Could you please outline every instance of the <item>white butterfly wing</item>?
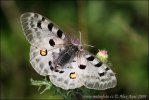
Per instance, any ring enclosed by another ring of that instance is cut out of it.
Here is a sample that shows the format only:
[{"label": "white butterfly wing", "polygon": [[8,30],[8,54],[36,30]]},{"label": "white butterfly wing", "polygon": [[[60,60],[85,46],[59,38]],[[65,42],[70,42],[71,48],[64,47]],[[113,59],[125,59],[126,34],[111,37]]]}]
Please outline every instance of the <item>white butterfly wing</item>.
[{"label": "white butterfly wing", "polygon": [[43,76],[48,75],[51,73],[51,68],[53,65],[54,56],[53,53],[57,53],[56,54],[60,53],[60,51],[64,49],[64,45],[66,44],[67,38],[65,34],[51,21],[39,14],[35,13],[25,13],[21,15],[21,21],[22,27],[24,31],[24,33],[27,39],[30,43],[31,44],[30,53],[30,62],[35,70],[36,70],[36,72]]},{"label": "white butterfly wing", "polygon": [[[116,86],[117,82],[115,75],[111,69],[107,65],[107,64],[101,62],[93,55],[87,52],[88,53],[84,52],[80,54],[77,54],[80,56],[76,56],[70,63],[65,66],[64,67],[63,73],[58,72],[52,73],[54,75],[49,76],[52,83],[58,87],[60,87],[66,90],[71,89],[79,88],[80,87],[84,85],[86,87],[90,89],[103,90],[110,88],[112,88]],[[71,78],[70,75],[71,73],[75,73],[76,75],[76,77],[75,78]]]},{"label": "white butterfly wing", "polygon": [[51,21],[45,17],[41,15],[40,14],[27,12],[27,13],[22,14],[20,18],[21,20],[22,27],[25,33],[25,35],[28,41],[32,44],[39,39],[40,40],[41,38],[53,36],[53,35],[57,37],[62,39],[66,39],[67,36],[60,30],[58,26]]},{"label": "white butterfly wing", "polygon": [[84,62],[83,63],[87,63],[83,61],[83,59],[85,58],[78,58],[76,55],[72,61],[64,66],[64,69],[61,70],[63,70],[61,74],[61,71],[52,73],[53,74],[49,76],[52,83],[58,87],[65,89],[65,90],[78,88],[82,86],[83,86],[82,79],[82,78],[84,71],[77,67],[81,64],[81,62],[77,62],[81,60]]},{"label": "white butterfly wing", "polygon": [[108,65],[100,61],[93,55],[87,52],[84,54],[84,58],[85,57],[87,61],[86,68],[83,75],[84,75],[82,79],[83,81],[83,85],[88,88],[90,89],[103,90],[110,88],[112,88],[116,86],[117,82],[114,72],[112,71]]},{"label": "white butterfly wing", "polygon": [[59,29],[54,23],[41,15],[36,13],[26,13],[21,16],[21,21],[22,27],[25,33],[26,39],[30,42],[31,46],[30,51],[30,62],[37,73],[44,76],[49,75],[49,77],[52,83],[58,87],[60,87],[66,90],[78,88],[84,85],[86,87],[90,89],[102,90],[115,87],[117,83],[117,81],[115,75],[111,69],[107,65],[107,64],[101,62],[93,55],[85,51],[82,52],[82,51],[77,54],[72,60],[60,69],[56,70],[54,70],[54,63],[53,65],[54,60],[58,58],[60,52],[63,51],[70,40],[67,38],[66,34]]}]

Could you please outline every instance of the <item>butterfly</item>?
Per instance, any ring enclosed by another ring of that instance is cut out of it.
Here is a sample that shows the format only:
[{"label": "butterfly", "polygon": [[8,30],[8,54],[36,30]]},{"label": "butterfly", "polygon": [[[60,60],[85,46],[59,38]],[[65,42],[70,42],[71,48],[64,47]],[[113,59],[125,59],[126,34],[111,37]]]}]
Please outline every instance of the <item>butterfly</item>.
[{"label": "butterfly", "polygon": [[89,52],[83,48],[83,47],[80,40],[75,38],[71,38],[64,32],[55,24],[50,20],[43,16],[39,14],[30,12],[23,13],[20,18],[21,24],[24,34],[31,45],[30,50],[30,63],[37,73],[43,76],[48,76],[51,82],[56,86],[61,88],[65,90],[79,88],[83,86],[90,89],[100,90],[104,90],[109,88],[113,88],[116,86],[117,82],[115,75],[115,74],[107,64],[101,61],[94,55]]}]

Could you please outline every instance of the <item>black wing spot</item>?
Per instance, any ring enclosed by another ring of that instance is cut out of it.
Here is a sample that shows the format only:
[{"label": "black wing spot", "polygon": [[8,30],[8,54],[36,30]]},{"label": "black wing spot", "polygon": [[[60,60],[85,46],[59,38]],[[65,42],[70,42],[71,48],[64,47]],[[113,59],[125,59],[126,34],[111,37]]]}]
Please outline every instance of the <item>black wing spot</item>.
[{"label": "black wing spot", "polygon": [[81,69],[85,69],[86,67],[86,65],[80,65],[79,68]]},{"label": "black wing spot", "polygon": [[40,20],[37,24],[37,27],[42,29],[41,26],[41,22]]},{"label": "black wing spot", "polygon": [[57,35],[60,39],[62,36],[62,31],[60,30],[57,31]]},{"label": "black wing spot", "polygon": [[64,71],[59,71],[59,73],[64,73]]},{"label": "black wing spot", "polygon": [[52,31],[53,25],[52,23],[49,23],[48,26],[49,31]]},{"label": "black wing spot", "polygon": [[93,61],[95,57],[91,56],[86,59],[89,61]]},{"label": "black wing spot", "polygon": [[49,66],[51,66],[51,61],[49,61]]},{"label": "black wing spot", "polygon": [[50,68],[53,72],[54,69],[55,68],[51,66]]},{"label": "black wing spot", "polygon": [[42,17],[42,21],[45,21],[45,19],[46,18]]},{"label": "black wing spot", "polygon": [[53,71],[58,72],[60,71],[57,69]]},{"label": "black wing spot", "polygon": [[105,72],[101,72],[103,73],[98,73],[100,77],[101,77],[105,75]]},{"label": "black wing spot", "polygon": [[49,42],[50,45],[53,46],[55,45],[55,43],[53,39],[50,39]]},{"label": "black wing spot", "polygon": [[100,62],[96,64],[95,67],[100,67],[102,64],[102,62]]},{"label": "black wing spot", "polygon": [[108,67],[104,70],[108,71],[110,69]]}]

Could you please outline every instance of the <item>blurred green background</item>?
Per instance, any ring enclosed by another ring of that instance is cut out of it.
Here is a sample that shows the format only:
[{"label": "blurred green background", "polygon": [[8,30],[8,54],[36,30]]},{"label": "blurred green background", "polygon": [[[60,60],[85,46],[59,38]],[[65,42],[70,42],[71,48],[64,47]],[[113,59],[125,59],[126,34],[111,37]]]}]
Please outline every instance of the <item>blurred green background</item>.
[{"label": "blurred green background", "polygon": [[[68,1],[40,0],[2,0],[0,1],[1,7],[0,12],[1,22],[1,26],[0,33],[1,31],[0,42],[1,57],[0,76],[0,84],[1,93],[0,98],[3,99],[54,99],[64,99],[62,95],[58,94],[53,94],[53,90],[49,90],[42,94],[38,91],[38,87],[32,86],[29,78],[38,79],[43,79],[43,77],[37,74],[31,66],[29,62],[29,51],[30,45],[23,34],[20,23],[20,14],[27,12],[35,12],[43,15],[51,20],[61,27],[66,32],[74,34],[78,34],[78,31],[81,31],[83,40],[87,44],[94,45],[96,48],[108,50],[109,55],[109,59],[112,64],[112,68],[116,75],[118,83],[116,87],[114,88],[102,91],[88,90],[85,87],[81,90],[91,91],[86,94],[83,92],[80,97],[84,95],[110,95],[127,96],[131,95],[134,96],[139,96],[134,99],[139,99],[138,97],[143,97],[140,99],[147,99],[148,91],[148,39],[148,6],[148,1],[143,0],[121,1],[91,1],[72,0]],[[89,51],[95,54],[98,52],[92,48],[88,48]],[[132,100],[132,98],[128,98],[128,100]],[[105,100],[110,99],[108,98],[104,98]],[[87,97],[82,99],[88,99]]]}]

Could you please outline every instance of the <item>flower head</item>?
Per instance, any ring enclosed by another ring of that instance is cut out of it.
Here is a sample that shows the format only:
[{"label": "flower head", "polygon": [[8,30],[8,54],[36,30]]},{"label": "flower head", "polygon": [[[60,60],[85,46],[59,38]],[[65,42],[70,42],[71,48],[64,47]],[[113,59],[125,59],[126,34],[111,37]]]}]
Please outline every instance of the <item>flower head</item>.
[{"label": "flower head", "polygon": [[97,54],[96,55],[97,58],[103,62],[107,62],[108,60],[108,52],[105,50],[99,50]]}]

